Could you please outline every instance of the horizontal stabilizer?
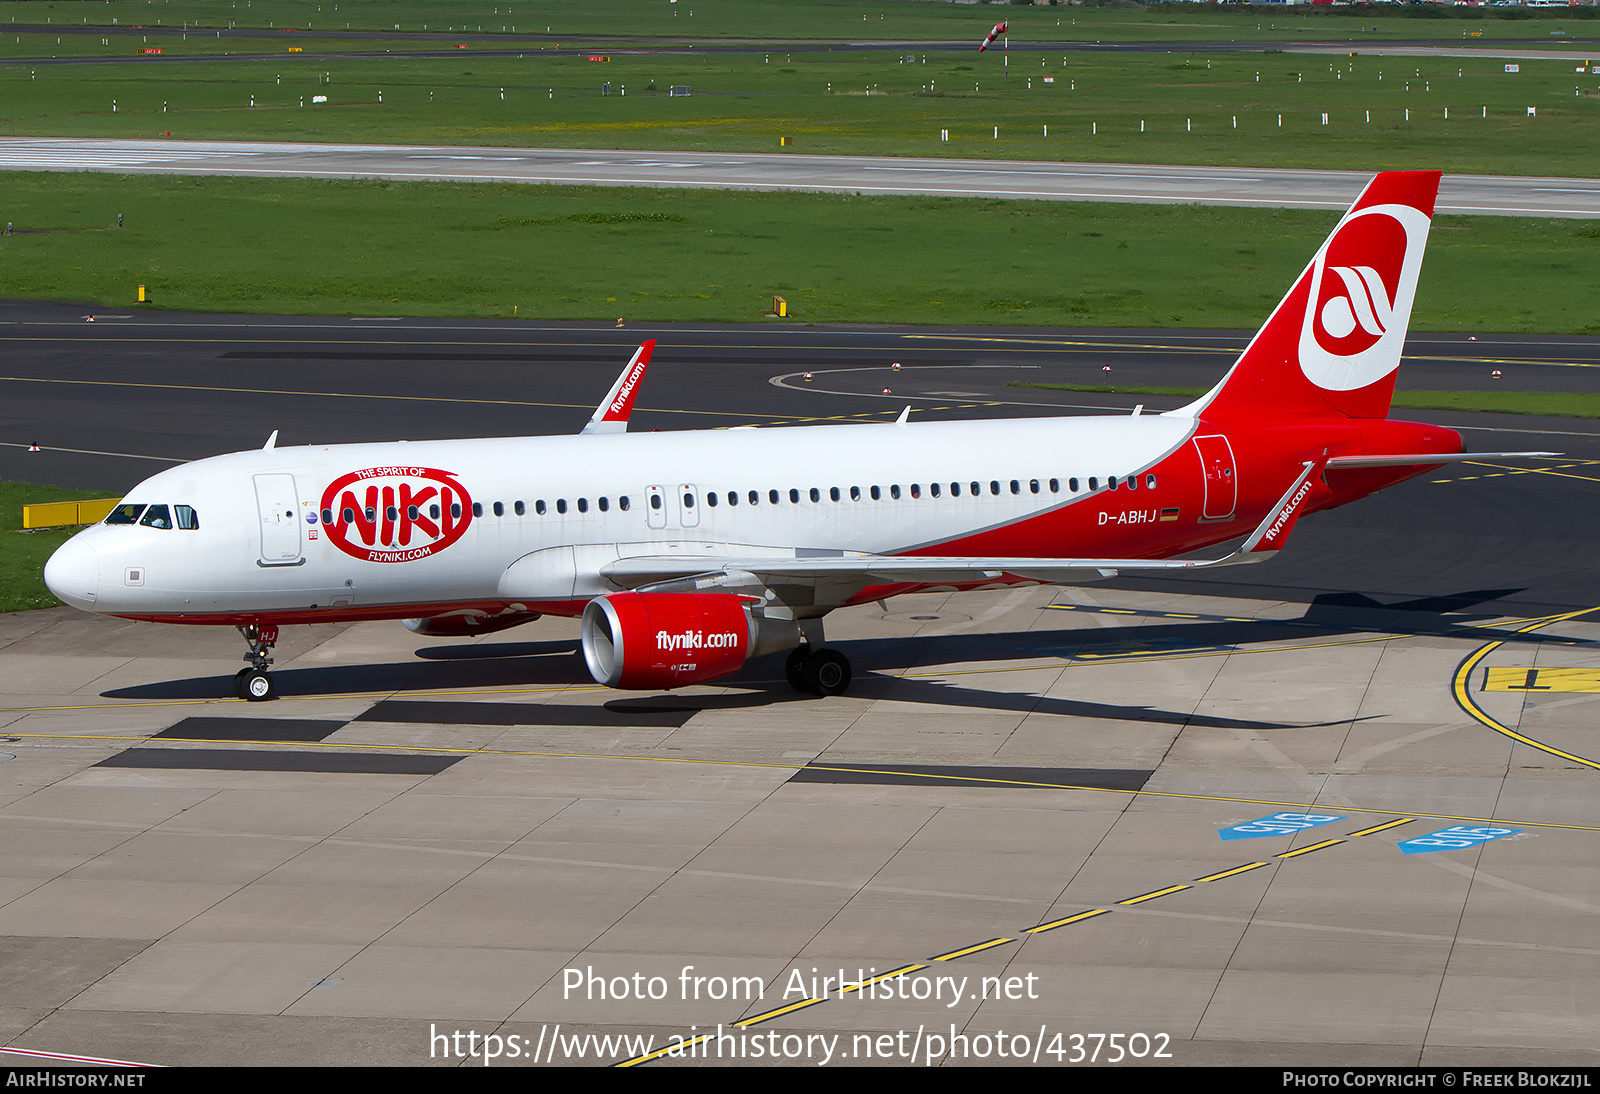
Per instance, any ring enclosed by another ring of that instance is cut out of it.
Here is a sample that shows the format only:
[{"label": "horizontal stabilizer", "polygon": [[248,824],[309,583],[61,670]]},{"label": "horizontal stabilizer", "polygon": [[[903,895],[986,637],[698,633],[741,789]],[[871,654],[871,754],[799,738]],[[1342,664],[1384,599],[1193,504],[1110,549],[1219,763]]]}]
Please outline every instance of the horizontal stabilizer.
[{"label": "horizontal stabilizer", "polygon": [[1457,462],[1487,459],[1554,457],[1560,454],[1552,452],[1501,452],[1497,453],[1464,453],[1444,454],[1438,453],[1332,457],[1327,462],[1328,469],[1335,470],[1376,467],[1402,466],[1429,466]]}]

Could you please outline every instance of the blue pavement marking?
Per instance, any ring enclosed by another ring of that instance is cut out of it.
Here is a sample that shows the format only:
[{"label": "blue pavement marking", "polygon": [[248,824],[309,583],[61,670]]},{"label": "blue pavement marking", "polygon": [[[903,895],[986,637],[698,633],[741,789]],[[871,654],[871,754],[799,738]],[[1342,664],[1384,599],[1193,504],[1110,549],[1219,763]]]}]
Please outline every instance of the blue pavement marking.
[{"label": "blue pavement marking", "polygon": [[1288,835],[1345,819],[1341,816],[1285,812],[1275,814],[1219,830],[1219,838],[1225,841]]},{"label": "blue pavement marking", "polygon": [[1518,829],[1491,827],[1455,826],[1397,843],[1399,850],[1404,854],[1423,853],[1451,849],[1464,849],[1474,847],[1495,839],[1520,833]]}]

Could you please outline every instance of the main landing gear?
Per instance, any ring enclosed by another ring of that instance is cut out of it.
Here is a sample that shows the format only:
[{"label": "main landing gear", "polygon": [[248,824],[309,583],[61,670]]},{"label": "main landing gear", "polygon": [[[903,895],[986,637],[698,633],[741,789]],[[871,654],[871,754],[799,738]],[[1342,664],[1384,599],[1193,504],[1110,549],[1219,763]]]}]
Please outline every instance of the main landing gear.
[{"label": "main landing gear", "polygon": [[824,697],[842,694],[847,690],[852,678],[851,666],[847,658],[837,650],[824,648],[813,651],[809,644],[802,644],[792,651],[785,664],[785,676],[794,689]]},{"label": "main landing gear", "polygon": [[266,669],[274,662],[269,652],[278,640],[279,628],[274,624],[254,624],[237,628],[250,646],[250,652],[242,656],[251,665],[235,675],[235,690],[238,698],[250,701],[264,701],[276,697],[276,687],[272,677]]}]

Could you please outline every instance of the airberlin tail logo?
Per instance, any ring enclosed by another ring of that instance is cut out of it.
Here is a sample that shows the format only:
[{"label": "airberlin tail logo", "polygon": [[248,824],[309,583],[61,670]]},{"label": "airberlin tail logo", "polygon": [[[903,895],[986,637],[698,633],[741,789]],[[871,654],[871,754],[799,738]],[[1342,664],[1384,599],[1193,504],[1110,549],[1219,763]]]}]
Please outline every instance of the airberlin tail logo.
[{"label": "airberlin tail logo", "polygon": [[1359,327],[1363,335],[1375,341],[1385,333],[1392,315],[1392,302],[1381,275],[1371,266],[1355,267],[1330,267],[1326,272],[1336,275],[1344,291],[1330,296],[1320,310],[1321,328],[1335,341],[1349,338]]},{"label": "airberlin tail logo", "polygon": [[1306,376],[1323,389],[1343,391],[1365,387],[1387,376],[1399,363],[1430,219],[1419,210],[1406,205],[1392,204],[1363,209],[1349,215],[1315,259],[1299,346],[1300,365]]},{"label": "airberlin tail logo", "polygon": [[433,468],[415,467],[374,467],[348,473],[332,482],[323,493],[321,504],[328,539],[347,554],[364,561],[391,563],[425,558],[448,547],[459,539],[472,520],[471,498],[451,473]]}]

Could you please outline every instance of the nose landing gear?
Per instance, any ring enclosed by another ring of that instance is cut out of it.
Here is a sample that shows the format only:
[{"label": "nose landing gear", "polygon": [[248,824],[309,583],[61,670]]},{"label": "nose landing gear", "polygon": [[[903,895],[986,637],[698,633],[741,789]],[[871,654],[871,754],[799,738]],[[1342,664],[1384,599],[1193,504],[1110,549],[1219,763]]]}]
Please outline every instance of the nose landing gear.
[{"label": "nose landing gear", "polygon": [[274,624],[254,624],[237,628],[250,646],[250,651],[242,659],[250,663],[249,667],[240,670],[235,677],[235,689],[237,697],[249,701],[264,701],[276,697],[276,687],[272,677],[267,670],[274,660],[269,652],[278,640],[279,628]]}]

